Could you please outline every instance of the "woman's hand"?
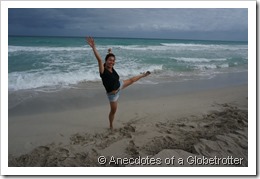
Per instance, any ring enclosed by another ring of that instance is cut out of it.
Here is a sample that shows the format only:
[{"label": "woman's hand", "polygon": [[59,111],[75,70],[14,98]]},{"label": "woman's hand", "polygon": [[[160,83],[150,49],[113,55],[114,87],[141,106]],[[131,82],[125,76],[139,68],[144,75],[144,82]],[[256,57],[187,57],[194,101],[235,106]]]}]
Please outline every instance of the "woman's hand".
[{"label": "woman's hand", "polygon": [[88,44],[89,44],[91,48],[94,48],[95,47],[95,43],[93,38],[91,37],[86,37],[86,40]]},{"label": "woman's hand", "polygon": [[100,74],[103,74],[104,70],[104,68],[103,64],[102,59],[99,54],[96,48],[95,47],[95,43],[93,38],[91,37],[86,37],[86,40],[89,45],[92,49],[97,60],[98,61],[99,69]]}]

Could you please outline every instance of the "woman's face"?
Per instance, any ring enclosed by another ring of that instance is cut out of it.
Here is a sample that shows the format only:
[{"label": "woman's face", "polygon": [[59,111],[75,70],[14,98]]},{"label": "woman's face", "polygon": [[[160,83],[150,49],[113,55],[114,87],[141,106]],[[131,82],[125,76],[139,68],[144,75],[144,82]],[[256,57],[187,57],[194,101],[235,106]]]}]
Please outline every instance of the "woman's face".
[{"label": "woman's face", "polygon": [[112,68],[114,66],[115,62],[115,58],[111,56],[107,59],[106,64],[106,66],[110,68]]}]

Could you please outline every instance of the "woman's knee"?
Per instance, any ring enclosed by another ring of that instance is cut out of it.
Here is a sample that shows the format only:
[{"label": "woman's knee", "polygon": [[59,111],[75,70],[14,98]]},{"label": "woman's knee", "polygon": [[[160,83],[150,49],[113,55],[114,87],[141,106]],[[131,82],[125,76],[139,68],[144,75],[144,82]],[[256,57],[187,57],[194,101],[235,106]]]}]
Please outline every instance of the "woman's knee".
[{"label": "woman's knee", "polygon": [[110,104],[111,108],[110,113],[115,114],[117,110],[117,104],[113,102]]},{"label": "woman's knee", "polygon": [[111,108],[110,112],[111,114],[115,114],[117,110],[116,108]]},{"label": "woman's knee", "polygon": [[136,77],[133,77],[129,79],[131,84],[137,81],[135,78]]}]

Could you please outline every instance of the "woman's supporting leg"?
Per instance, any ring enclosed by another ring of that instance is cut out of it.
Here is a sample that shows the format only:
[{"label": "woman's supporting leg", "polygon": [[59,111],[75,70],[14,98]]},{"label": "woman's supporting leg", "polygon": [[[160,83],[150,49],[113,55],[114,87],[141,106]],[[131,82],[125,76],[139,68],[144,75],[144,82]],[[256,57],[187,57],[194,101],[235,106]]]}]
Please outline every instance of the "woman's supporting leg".
[{"label": "woman's supporting leg", "polygon": [[110,129],[113,129],[113,122],[117,108],[117,101],[115,102],[110,102],[110,105],[111,109],[109,115]]},{"label": "woman's supporting leg", "polygon": [[144,77],[148,76],[150,73],[151,72],[146,72],[146,73],[138,75],[129,79],[125,80],[124,81],[123,89],[127,87],[137,81]]},{"label": "woman's supporting leg", "polygon": [[[124,79],[124,84],[122,88],[124,89],[125,88],[137,81],[144,77],[148,76],[150,73],[148,70],[146,73],[138,75],[129,79],[125,80]],[[116,110],[117,112],[117,101],[113,102],[110,102],[110,105],[111,109],[109,115],[110,129],[113,129],[113,123],[115,116]]]}]

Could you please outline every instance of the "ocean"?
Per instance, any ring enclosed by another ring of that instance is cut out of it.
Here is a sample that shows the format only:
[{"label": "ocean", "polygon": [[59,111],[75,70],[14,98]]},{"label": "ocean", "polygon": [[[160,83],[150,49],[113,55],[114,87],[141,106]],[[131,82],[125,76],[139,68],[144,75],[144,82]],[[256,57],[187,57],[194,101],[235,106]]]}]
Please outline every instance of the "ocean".
[{"label": "ocean", "polygon": [[[181,40],[167,39],[144,39],[122,38],[95,38],[96,47],[103,59],[107,53],[107,48],[112,48],[112,52],[116,55],[116,63],[114,67],[122,80],[139,74],[148,70],[152,72],[150,76],[137,82],[140,83],[155,85],[159,83],[184,81],[188,80],[205,79],[213,78],[218,74],[223,73],[248,72],[248,42],[230,41]],[[97,62],[91,48],[87,44],[84,37],[37,37],[9,36],[8,43],[8,88],[9,92],[23,90],[57,91],[65,88],[90,87],[96,84],[101,84],[101,80],[99,75]]]}]

